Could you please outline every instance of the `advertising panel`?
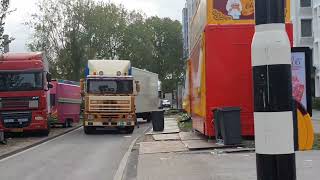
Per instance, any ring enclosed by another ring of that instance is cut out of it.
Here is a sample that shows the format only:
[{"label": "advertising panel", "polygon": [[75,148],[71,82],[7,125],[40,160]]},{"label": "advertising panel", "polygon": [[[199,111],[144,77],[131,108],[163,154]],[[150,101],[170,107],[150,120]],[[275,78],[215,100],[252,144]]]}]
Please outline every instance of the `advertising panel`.
[{"label": "advertising panel", "polygon": [[311,103],[312,99],[311,94],[311,62],[311,55],[310,57],[311,51],[309,48],[293,48],[292,53],[291,60],[292,58],[292,85],[293,97],[297,102],[301,103],[304,108],[311,114],[312,114],[312,110]]}]

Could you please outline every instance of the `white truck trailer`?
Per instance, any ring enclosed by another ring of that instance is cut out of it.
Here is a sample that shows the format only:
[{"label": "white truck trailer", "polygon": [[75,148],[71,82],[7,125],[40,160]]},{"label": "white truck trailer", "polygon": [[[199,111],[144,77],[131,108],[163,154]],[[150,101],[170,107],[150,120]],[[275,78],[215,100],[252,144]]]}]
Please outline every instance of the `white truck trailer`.
[{"label": "white truck trailer", "polygon": [[135,81],[139,81],[140,87],[140,91],[137,97],[136,98],[136,112],[137,118],[142,118],[145,120],[150,121],[151,119],[151,115],[152,111],[156,111],[160,107],[159,88],[159,81],[158,74],[153,73],[148,71],[132,67],[132,77],[133,75]]}]

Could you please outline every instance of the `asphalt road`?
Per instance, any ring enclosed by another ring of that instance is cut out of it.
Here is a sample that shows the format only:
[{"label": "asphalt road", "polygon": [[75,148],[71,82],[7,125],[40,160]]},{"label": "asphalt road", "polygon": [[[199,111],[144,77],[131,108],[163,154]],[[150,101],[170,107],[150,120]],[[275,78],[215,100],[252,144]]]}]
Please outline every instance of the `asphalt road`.
[{"label": "asphalt road", "polygon": [[3,160],[0,160],[0,179],[3,180],[81,180],[112,180],[124,155],[125,155],[133,141],[149,128],[150,124],[142,124],[139,129],[136,129],[132,135],[112,133],[93,135],[85,135],[82,128],[53,140],[31,149]]}]

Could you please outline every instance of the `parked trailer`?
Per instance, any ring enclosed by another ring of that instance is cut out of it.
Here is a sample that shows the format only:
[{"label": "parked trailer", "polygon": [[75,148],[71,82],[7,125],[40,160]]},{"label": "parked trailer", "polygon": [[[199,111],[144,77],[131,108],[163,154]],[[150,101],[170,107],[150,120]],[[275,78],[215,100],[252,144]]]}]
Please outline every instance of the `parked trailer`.
[{"label": "parked trailer", "polygon": [[160,105],[159,90],[159,81],[158,74],[153,73],[148,71],[132,67],[132,77],[133,75],[135,81],[139,81],[140,87],[140,91],[137,97],[136,98],[136,112],[137,118],[142,118],[145,120],[150,121],[151,119],[151,112],[156,110],[159,109]]},{"label": "parked trailer", "polygon": [[80,106],[82,101],[81,100],[80,88],[79,83],[73,82],[74,81],[58,80],[53,80],[52,83],[53,87],[50,91],[51,113],[51,124],[53,125],[60,124],[64,126],[65,127],[71,127],[73,122],[74,123],[78,123],[80,119]]},{"label": "parked trailer", "polygon": [[[193,128],[207,136],[211,137],[215,137],[215,124],[214,115],[212,111],[217,108],[230,107],[239,107],[241,110],[241,127],[243,136],[254,136],[253,105],[252,69],[251,64],[251,44],[254,33],[254,25],[208,25],[202,39],[197,44],[188,63],[188,76],[186,80],[188,85],[187,97],[185,100],[186,110],[191,114],[193,121]],[[292,37],[292,25],[287,23],[287,31],[290,37]]]},{"label": "parked trailer", "polygon": [[49,83],[51,80],[51,76],[48,71],[48,63],[41,52],[36,53],[6,53],[0,57],[0,130],[7,132],[20,132],[31,131],[40,132],[45,135],[49,135],[50,127],[48,117],[50,110],[49,88],[53,87]]},{"label": "parked trailer", "polygon": [[[212,0],[199,0],[197,3],[196,11],[191,19],[190,26],[190,58],[187,63],[188,67],[186,82],[186,89],[184,103],[186,111],[192,116],[193,124],[193,128],[207,136],[211,137],[215,136],[215,118],[212,111],[217,108],[232,107],[241,107],[241,127],[243,136],[254,136],[253,105],[253,88],[251,58],[251,48],[252,40],[255,30],[254,9],[252,5],[253,1],[241,1],[242,5],[242,10],[240,15],[230,15],[226,8],[227,0],[214,1]],[[286,0],[286,26],[288,35],[292,43],[292,25],[290,21],[290,1]]]}]

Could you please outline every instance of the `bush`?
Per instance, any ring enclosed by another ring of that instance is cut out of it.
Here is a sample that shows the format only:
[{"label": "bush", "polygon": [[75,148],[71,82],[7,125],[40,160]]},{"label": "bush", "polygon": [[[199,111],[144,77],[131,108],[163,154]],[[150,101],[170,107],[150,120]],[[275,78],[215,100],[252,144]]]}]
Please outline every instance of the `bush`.
[{"label": "bush", "polygon": [[320,110],[320,98],[313,98],[313,103],[312,107],[313,109]]}]

